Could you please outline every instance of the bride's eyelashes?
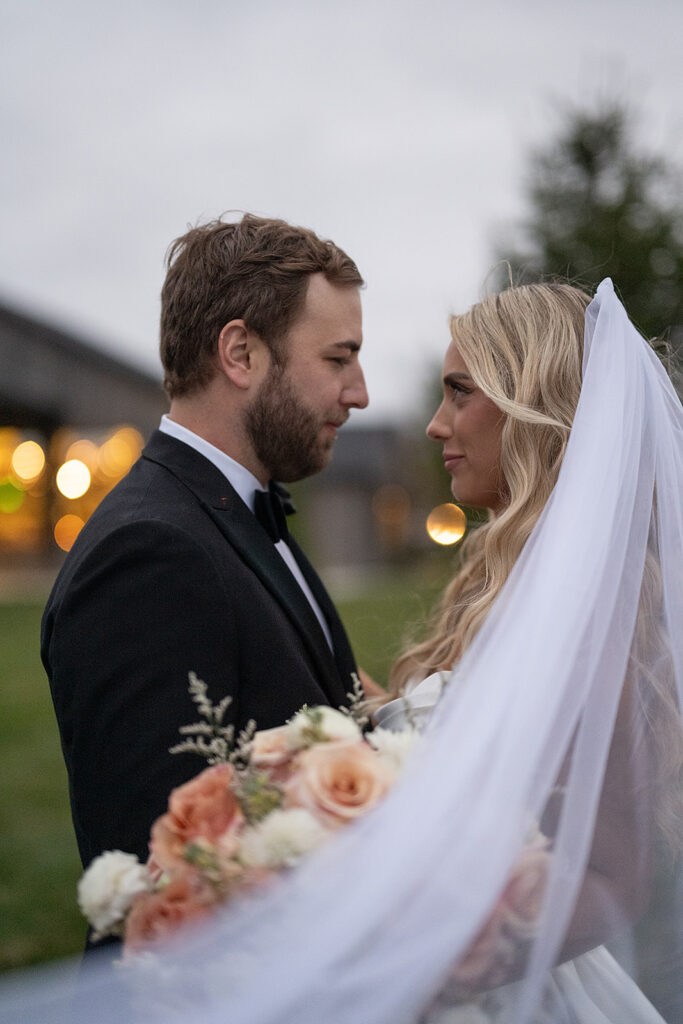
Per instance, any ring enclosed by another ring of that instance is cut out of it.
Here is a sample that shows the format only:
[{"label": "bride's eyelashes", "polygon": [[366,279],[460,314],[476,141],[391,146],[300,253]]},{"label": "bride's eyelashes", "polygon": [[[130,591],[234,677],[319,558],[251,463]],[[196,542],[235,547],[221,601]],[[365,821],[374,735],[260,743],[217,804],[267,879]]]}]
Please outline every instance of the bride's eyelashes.
[{"label": "bride's eyelashes", "polygon": [[474,387],[465,385],[458,381],[448,381],[445,385],[445,391],[447,395],[452,397],[465,396],[470,394],[474,391]]}]

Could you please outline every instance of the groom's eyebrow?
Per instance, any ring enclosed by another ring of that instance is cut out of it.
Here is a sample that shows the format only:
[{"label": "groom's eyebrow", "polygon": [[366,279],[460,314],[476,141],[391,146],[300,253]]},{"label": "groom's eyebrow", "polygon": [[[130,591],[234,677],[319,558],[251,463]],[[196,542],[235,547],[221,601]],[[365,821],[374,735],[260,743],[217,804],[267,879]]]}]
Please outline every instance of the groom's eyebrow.
[{"label": "groom's eyebrow", "polygon": [[332,347],[338,349],[347,349],[351,353],[359,352],[361,345],[358,341],[352,340],[346,340],[333,343]]}]

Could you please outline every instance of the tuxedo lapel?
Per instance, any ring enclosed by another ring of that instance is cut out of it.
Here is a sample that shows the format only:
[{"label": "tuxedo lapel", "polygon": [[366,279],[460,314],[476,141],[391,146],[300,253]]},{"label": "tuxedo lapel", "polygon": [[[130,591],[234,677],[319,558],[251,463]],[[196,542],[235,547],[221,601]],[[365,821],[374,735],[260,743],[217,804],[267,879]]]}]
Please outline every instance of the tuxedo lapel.
[{"label": "tuxedo lapel", "polygon": [[[298,633],[313,663],[317,680],[333,706],[341,705],[351,684],[341,685],[333,656],[323,632],[309,602],[268,535],[220,471],[202,455],[186,444],[158,431],[153,434],[142,456],[165,467],[193,492],[206,515],[214,522],[238,554],[281,606]],[[346,651],[348,643],[331,601],[314,571],[297,545],[295,556],[309,585],[329,624],[335,652]]]}]

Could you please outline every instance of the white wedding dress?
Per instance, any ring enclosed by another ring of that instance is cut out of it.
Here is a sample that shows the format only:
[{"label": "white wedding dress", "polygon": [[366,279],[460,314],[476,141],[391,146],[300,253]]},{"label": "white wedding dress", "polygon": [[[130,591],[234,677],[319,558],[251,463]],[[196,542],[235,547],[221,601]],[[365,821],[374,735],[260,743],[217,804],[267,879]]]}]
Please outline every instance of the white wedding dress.
[{"label": "white wedding dress", "polygon": [[[529,1024],[599,1024],[617,1021],[621,1024],[667,1024],[630,976],[603,945],[552,969],[545,988],[543,1007]],[[376,727],[398,732],[410,725],[421,731],[427,725],[450,674],[439,672],[408,688],[406,695],[390,702],[378,709],[373,716]],[[447,996],[436,1003],[423,1019],[422,1024],[505,1024],[517,995],[518,984],[512,983],[482,994],[472,1002],[449,1005]]]}]

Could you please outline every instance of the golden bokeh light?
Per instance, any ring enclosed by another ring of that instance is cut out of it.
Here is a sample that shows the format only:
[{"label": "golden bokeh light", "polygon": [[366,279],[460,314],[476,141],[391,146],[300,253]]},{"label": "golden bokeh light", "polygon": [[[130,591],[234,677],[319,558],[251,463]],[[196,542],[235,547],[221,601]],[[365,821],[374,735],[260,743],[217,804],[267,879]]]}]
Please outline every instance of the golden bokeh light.
[{"label": "golden bokeh light", "polygon": [[126,473],[138,457],[142,449],[143,443],[142,437],[138,431],[131,427],[121,427],[100,448],[98,454],[98,466],[102,473],[109,477],[118,479]]},{"label": "golden bokeh light", "polygon": [[90,486],[91,476],[87,466],[80,459],[69,459],[58,469],[56,476],[56,484],[58,489],[66,498],[75,499],[85,494]]},{"label": "golden bokeh light", "polygon": [[98,447],[92,440],[84,439],[79,439],[69,445],[63,461],[78,460],[84,464],[91,472],[97,466],[98,452]]},{"label": "golden bokeh light", "polygon": [[457,543],[464,536],[466,529],[466,515],[460,507],[452,503],[445,503],[433,508],[426,521],[426,529],[431,539],[440,545],[449,545]]},{"label": "golden bokeh light", "polygon": [[0,428],[0,479],[13,472],[11,466],[12,457],[15,450],[21,441],[21,435],[15,428]]},{"label": "golden bokeh light", "polygon": [[83,519],[78,516],[71,514],[66,514],[59,519],[54,528],[54,537],[56,542],[61,549],[68,552],[71,548],[84,524]]},{"label": "golden bokeh light", "polygon": [[131,426],[123,426],[118,429],[117,434],[129,447],[135,458],[138,457],[144,446],[144,439],[141,433],[135,428]]},{"label": "golden bokeh light", "polygon": [[106,495],[128,471],[140,455],[144,442],[140,432],[127,423],[107,428],[81,431],[78,427],[64,425],[45,437],[37,427],[23,429],[15,426],[0,426],[0,560],[7,554],[44,551],[49,543],[68,551],[80,529]]},{"label": "golden bokeh light", "polygon": [[411,506],[409,494],[404,487],[394,484],[386,484],[377,489],[372,499],[372,509],[377,519],[384,525],[393,525],[405,523],[410,513]]},{"label": "golden bokeh light", "polygon": [[19,444],[14,451],[11,460],[11,467],[13,472],[20,481],[27,483],[35,481],[41,474],[45,465],[45,454],[41,446],[36,441],[28,440]]},{"label": "golden bokeh light", "polygon": [[372,499],[372,509],[378,536],[384,547],[390,552],[397,553],[407,545],[411,516],[411,502],[409,494],[405,488],[396,484],[386,484],[378,488],[375,492]]}]

